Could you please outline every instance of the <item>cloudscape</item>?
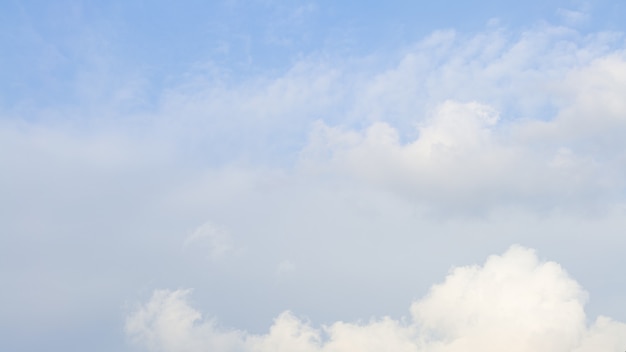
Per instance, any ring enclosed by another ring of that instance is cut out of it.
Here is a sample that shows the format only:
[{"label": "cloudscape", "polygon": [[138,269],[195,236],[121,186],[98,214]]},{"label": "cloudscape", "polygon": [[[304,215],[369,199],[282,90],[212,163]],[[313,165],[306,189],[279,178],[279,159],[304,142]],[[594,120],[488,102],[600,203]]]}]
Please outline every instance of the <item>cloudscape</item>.
[{"label": "cloudscape", "polygon": [[6,1],[0,5],[0,159],[0,351],[304,351],[458,351],[581,352],[626,350],[626,283],[623,279],[626,209],[626,8],[618,1],[490,2],[406,2],[256,1],[61,1]]},{"label": "cloudscape", "polygon": [[515,245],[501,256],[491,256],[483,266],[470,266],[454,268],[443,283],[433,286],[426,297],[413,303],[410,309],[410,318],[397,320],[388,317],[357,323],[336,322],[317,330],[289,312],[284,312],[275,319],[266,335],[249,335],[239,331],[219,329],[213,321],[204,319],[188,302],[189,291],[183,290],[156,290],[148,303],[141,307],[127,319],[126,330],[134,340],[156,351],[373,351],[462,351],[471,350],[494,351],[508,350],[515,351],[591,351],[619,349],[626,339],[626,324],[601,316],[587,327],[583,305],[586,295],[579,285],[555,262],[539,262],[533,251]]}]

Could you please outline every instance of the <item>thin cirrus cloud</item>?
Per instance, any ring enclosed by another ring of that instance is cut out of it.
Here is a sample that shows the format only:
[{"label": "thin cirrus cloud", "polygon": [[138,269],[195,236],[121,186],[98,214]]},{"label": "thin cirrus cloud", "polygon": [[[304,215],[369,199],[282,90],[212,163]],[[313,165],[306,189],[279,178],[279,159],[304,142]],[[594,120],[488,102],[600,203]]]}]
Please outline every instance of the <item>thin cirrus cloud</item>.
[{"label": "thin cirrus cloud", "polygon": [[601,350],[619,351],[626,342],[626,324],[601,315],[592,323],[587,323],[584,308],[587,294],[573,278],[557,263],[540,261],[532,250],[519,246],[513,246],[503,254],[490,256],[483,265],[454,267],[443,282],[432,287],[427,295],[411,304],[410,317],[397,320],[387,317],[372,319],[368,322],[348,323],[340,321],[318,328],[288,312],[284,312],[276,318],[266,334],[257,335],[223,327],[218,322],[205,317],[191,306],[189,290],[156,290],[149,301],[130,314],[126,321],[126,332],[133,341],[150,351],[177,352],[188,352],[209,350],[228,351],[379,351],[383,350],[404,351],[462,351],[471,350],[494,351],[562,351],[589,352]]}]

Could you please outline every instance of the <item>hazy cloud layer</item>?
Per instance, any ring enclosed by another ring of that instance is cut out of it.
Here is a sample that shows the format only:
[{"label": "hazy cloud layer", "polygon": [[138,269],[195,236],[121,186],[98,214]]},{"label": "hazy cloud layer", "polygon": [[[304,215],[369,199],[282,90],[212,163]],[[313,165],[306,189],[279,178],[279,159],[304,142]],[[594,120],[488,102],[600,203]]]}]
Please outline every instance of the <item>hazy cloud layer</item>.
[{"label": "hazy cloud layer", "polygon": [[213,350],[220,351],[409,351],[465,351],[470,350],[493,351],[545,352],[572,351],[578,352],[621,351],[626,343],[626,324],[601,316],[594,322],[587,322],[584,311],[586,294],[558,263],[540,261],[533,251],[519,246],[514,246],[502,255],[489,257],[483,265],[459,267],[452,270],[443,283],[433,286],[427,296],[411,304],[410,317],[397,320],[386,317],[359,323],[337,322],[318,329],[287,311],[276,318],[266,335],[255,335],[222,327],[216,322],[206,318],[189,304],[189,290],[156,290],[151,299],[130,315],[126,322],[126,330],[130,338],[150,351],[185,352]]}]

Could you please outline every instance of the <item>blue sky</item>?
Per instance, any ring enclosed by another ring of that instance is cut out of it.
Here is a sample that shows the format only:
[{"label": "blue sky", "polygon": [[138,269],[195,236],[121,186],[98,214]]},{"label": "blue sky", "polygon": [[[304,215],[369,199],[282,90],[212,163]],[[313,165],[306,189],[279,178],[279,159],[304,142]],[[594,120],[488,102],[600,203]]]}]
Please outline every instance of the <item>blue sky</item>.
[{"label": "blue sky", "polygon": [[75,105],[78,92],[72,92],[71,83],[84,71],[99,70],[112,75],[111,80],[124,79],[116,76],[136,75],[149,82],[147,90],[155,95],[193,67],[210,64],[228,72],[229,77],[236,79],[254,74],[278,74],[303,57],[314,55],[358,56],[391,51],[419,40],[434,30],[454,29],[466,34],[483,30],[488,22],[496,20],[506,28],[526,28],[542,21],[558,24],[569,24],[564,15],[567,11],[580,12],[586,18],[575,25],[582,33],[601,30],[619,30],[623,27],[620,15],[623,5],[609,1],[589,3],[565,1],[527,3],[487,1],[473,2],[440,1],[435,3],[417,2],[399,2],[390,4],[341,2],[281,2],[263,1],[241,2],[236,1],[214,2],[191,1],[181,4],[166,2],[87,2],[65,1],[52,3],[42,2],[7,1],[2,4],[3,48],[3,99],[9,107],[25,100],[46,105],[64,102]]},{"label": "blue sky", "polygon": [[427,2],[232,1],[205,2],[111,1],[5,1],[0,3],[0,252],[0,349],[15,351],[381,351],[510,350],[512,339],[518,351],[623,351],[626,340],[623,264],[626,175],[626,103],[625,5],[616,1],[495,2]]}]

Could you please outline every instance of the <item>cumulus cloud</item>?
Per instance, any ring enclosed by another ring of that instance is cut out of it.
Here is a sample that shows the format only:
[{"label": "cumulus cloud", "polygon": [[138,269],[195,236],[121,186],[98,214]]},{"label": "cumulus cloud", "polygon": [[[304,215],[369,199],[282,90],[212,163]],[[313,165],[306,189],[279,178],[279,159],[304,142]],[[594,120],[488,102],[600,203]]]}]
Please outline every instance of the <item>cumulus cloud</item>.
[{"label": "cumulus cloud", "polygon": [[489,257],[483,265],[464,266],[453,269],[442,283],[433,286],[427,295],[411,304],[409,318],[395,319],[385,317],[364,322],[350,323],[340,321],[318,328],[288,312],[278,315],[267,334],[252,334],[219,326],[214,320],[205,318],[190,305],[190,290],[156,290],[151,299],[128,316],[126,323],[126,332],[133,341],[151,351],[176,352],[189,351],[245,351],[266,352],[295,351],[326,352],[357,351],[421,351],[438,352],[471,351],[570,352],[622,351],[626,343],[626,324],[601,316],[590,325],[586,320],[584,306],[587,294],[558,263],[539,260],[533,250],[514,245],[503,254]]},{"label": "cumulus cloud", "polygon": [[177,291],[156,291],[149,302],[126,321],[126,330],[133,334],[135,339],[145,345],[149,350],[162,351],[172,351],[231,350],[239,344],[241,339],[240,333],[234,332],[215,331],[214,323],[210,321],[204,321],[199,325],[195,325],[202,315],[187,304],[186,298],[190,291],[179,290]]},{"label": "cumulus cloud", "polygon": [[[621,98],[626,92],[626,59],[621,51],[604,53],[602,49],[578,47],[575,41],[560,43],[566,48],[547,53],[547,67],[538,70],[546,73],[540,76],[529,53],[543,53],[546,39],[531,31],[519,42],[494,49],[503,56],[493,59],[478,58],[476,65],[464,61],[462,57],[434,69],[434,73],[420,73],[424,65],[412,52],[395,69],[380,75],[365,93],[363,107],[389,115],[362,128],[318,122],[302,155],[302,164],[334,173],[339,172],[412,197],[422,203],[438,209],[489,209],[497,205],[521,204],[541,208],[577,206],[591,207],[611,199],[623,190],[624,141],[621,137],[626,131],[626,106]],[[478,36],[469,44],[456,49],[464,56],[486,54],[489,50]],[[394,117],[396,106],[404,106],[403,116],[413,116],[413,128],[406,128],[406,122]],[[406,88],[411,91],[410,97],[430,108],[407,107],[410,99],[397,91]],[[427,80],[440,79],[424,91],[417,79],[422,74]],[[476,93],[453,81],[453,77],[478,88]],[[438,102],[438,88],[444,87],[449,97]],[[449,39],[437,37],[433,40],[440,46]],[[563,67],[555,66],[564,60],[574,60]],[[400,100],[390,102],[384,97],[393,96]],[[524,77],[507,72],[525,72]],[[502,86],[502,80],[510,81],[510,85]]]},{"label": "cumulus cloud", "polygon": [[620,178],[622,152],[599,154],[579,147],[590,134],[585,133],[579,138],[567,136],[574,141],[565,141],[555,136],[568,122],[550,122],[553,126],[532,126],[535,122],[510,123],[505,126],[498,125],[500,115],[496,109],[488,105],[475,102],[446,101],[436,108],[432,116],[417,126],[418,138],[402,143],[399,130],[387,123],[378,122],[361,131],[350,130],[319,124],[303,157],[306,165],[312,163],[323,169],[346,174],[411,197],[425,204],[439,208],[487,209],[496,205],[525,204],[536,207],[590,204],[607,198],[624,186]]}]

